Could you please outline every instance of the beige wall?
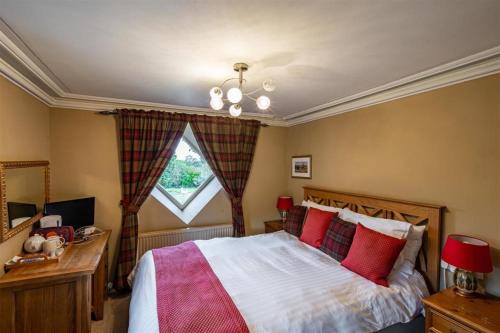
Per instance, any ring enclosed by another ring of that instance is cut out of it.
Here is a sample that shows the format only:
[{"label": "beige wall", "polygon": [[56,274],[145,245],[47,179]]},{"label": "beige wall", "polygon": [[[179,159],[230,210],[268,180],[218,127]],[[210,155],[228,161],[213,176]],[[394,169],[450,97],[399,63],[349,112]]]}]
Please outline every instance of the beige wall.
[{"label": "beige wall", "polygon": [[245,191],[243,201],[245,224],[247,230],[247,234],[255,234],[264,232],[264,226],[263,221],[273,219],[279,219],[279,214],[276,208],[276,201],[278,196],[286,193],[288,174],[286,170],[287,161],[284,148],[286,145],[286,128],[266,127],[261,129],[257,144],[251,172]]},{"label": "beige wall", "polygon": [[[313,154],[313,178],[309,180],[290,179],[288,188],[296,200],[302,198],[302,186],[307,185],[336,190],[446,205],[447,209],[444,224],[444,234],[459,233],[476,236],[489,241],[493,248],[495,265],[500,267],[500,219],[497,214],[500,203],[500,74],[413,96],[293,127],[288,130],[287,149],[288,162],[292,155]],[[500,282],[495,287],[500,290]]]},{"label": "beige wall", "polygon": [[[4,78],[0,76],[0,160],[4,161],[9,160],[50,160],[49,139],[49,111],[47,107],[36,99]],[[21,251],[23,242],[28,236],[29,230],[26,230],[6,241],[0,244],[0,263],[2,264]],[[3,269],[0,269],[0,275],[3,275]]]},{"label": "beige wall", "polygon": [[[110,249],[111,257],[116,259],[115,252],[121,224],[121,215],[119,204],[121,192],[119,167],[118,146],[115,121],[113,117],[105,117],[86,111],[52,109],[50,113],[51,129],[50,137],[51,141],[53,192],[55,200],[87,196],[96,196],[95,222],[98,227],[113,229]],[[249,234],[263,231],[262,220],[279,217],[274,206],[276,197],[285,191],[287,178],[283,172],[286,164],[284,145],[286,137],[286,129],[282,128],[267,127],[262,129],[258,140],[252,172],[250,176],[244,198],[246,225]],[[139,213],[139,231],[148,231],[188,227],[184,223],[154,198],[149,197]],[[223,190],[211,200],[188,226],[195,226],[226,223],[231,223],[231,208]]]},{"label": "beige wall", "polygon": [[[117,138],[113,119],[97,115],[92,112],[84,111],[51,109],[50,113],[51,129],[50,137],[51,141],[51,168],[53,201],[90,196],[96,196],[95,213],[95,222],[98,227],[112,230],[110,241],[110,258],[113,258],[120,229],[120,220],[121,216],[119,204],[121,196]],[[111,270],[113,265],[109,265]]]},{"label": "beige wall", "polygon": [[150,195],[141,208],[139,215],[140,224],[139,225],[139,232],[157,231],[158,230],[183,228],[190,227],[203,226],[219,224],[231,223],[231,208],[230,203],[222,189],[200,212],[191,222],[187,225],[155,198]]}]

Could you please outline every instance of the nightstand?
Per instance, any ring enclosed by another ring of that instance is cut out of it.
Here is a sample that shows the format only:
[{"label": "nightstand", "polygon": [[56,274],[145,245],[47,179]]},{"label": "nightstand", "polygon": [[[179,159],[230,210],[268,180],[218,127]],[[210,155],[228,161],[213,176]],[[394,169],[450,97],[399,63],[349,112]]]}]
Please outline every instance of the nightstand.
[{"label": "nightstand", "polygon": [[482,332],[500,332],[500,298],[489,295],[481,295],[474,298],[465,298],[454,293],[453,288],[449,288],[424,299],[426,318],[425,332],[440,333],[459,333]]},{"label": "nightstand", "polygon": [[284,226],[284,223],[280,220],[271,220],[273,221],[268,221],[264,222],[265,226],[265,233],[270,233],[278,231],[283,230]]}]

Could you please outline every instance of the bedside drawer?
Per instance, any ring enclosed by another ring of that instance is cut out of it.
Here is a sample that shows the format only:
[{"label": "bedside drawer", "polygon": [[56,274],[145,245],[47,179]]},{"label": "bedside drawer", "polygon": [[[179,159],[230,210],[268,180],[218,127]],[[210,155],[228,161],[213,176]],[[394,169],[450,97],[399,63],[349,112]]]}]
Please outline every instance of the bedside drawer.
[{"label": "bedside drawer", "polygon": [[429,314],[431,317],[431,324],[428,332],[433,333],[477,333],[477,331],[473,330],[454,320],[449,318],[442,314],[431,310]]},{"label": "bedside drawer", "polygon": [[273,221],[268,221],[264,222],[265,226],[265,233],[272,233],[278,231],[283,230],[284,225],[280,220],[277,220]]},{"label": "bedside drawer", "polygon": [[283,229],[281,228],[277,228],[273,226],[268,226],[266,225],[265,229],[265,233],[272,233],[278,231]]}]

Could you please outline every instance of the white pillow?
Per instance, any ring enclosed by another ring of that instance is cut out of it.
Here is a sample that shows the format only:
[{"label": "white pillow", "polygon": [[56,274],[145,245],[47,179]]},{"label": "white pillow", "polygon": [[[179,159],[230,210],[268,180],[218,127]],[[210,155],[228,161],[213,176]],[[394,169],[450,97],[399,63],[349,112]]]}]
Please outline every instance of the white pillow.
[{"label": "white pillow", "polygon": [[423,235],[425,231],[426,226],[412,226],[409,234],[407,238],[407,242],[404,247],[399,256],[393,268],[393,271],[400,271],[405,273],[409,275],[413,274],[416,261],[419,251],[422,245],[422,241]]},{"label": "white pillow", "polygon": [[340,217],[342,218],[340,215],[342,213],[343,209],[341,208],[333,207],[319,204],[314,202],[310,200],[306,201],[302,201],[302,206],[304,206],[310,208],[312,207],[313,208],[319,209],[325,211],[331,212],[335,212],[339,213],[339,218]]},{"label": "white pillow", "polygon": [[409,233],[411,225],[410,223],[394,220],[379,218],[372,217],[354,212],[347,208],[344,208],[341,214],[339,215],[343,220],[357,224],[357,223],[361,223],[365,226],[369,228],[392,237],[400,239],[406,239]]}]

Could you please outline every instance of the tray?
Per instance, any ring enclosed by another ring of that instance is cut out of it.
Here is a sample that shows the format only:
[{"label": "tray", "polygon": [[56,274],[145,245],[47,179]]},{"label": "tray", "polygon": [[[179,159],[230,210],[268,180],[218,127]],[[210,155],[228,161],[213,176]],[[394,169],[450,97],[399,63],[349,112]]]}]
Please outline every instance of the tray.
[{"label": "tray", "polygon": [[[14,262],[10,263],[10,261],[4,264],[4,271],[7,272],[12,269],[17,268],[38,265],[46,265],[59,262],[59,258],[65,253],[68,247],[65,247],[63,252],[59,256],[53,257],[49,257],[42,253],[35,253],[31,254],[23,253],[18,256],[23,258],[18,261],[19,262]],[[21,261],[24,259],[35,259],[32,261]]]}]

